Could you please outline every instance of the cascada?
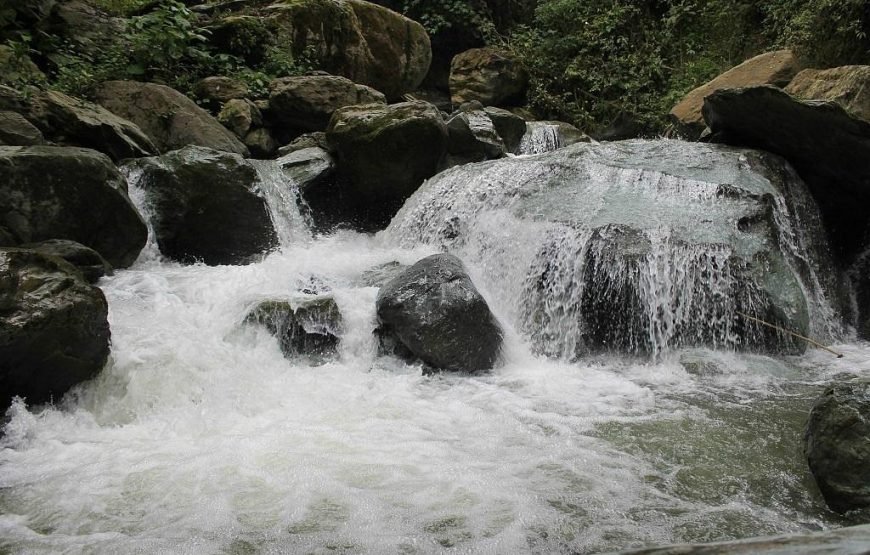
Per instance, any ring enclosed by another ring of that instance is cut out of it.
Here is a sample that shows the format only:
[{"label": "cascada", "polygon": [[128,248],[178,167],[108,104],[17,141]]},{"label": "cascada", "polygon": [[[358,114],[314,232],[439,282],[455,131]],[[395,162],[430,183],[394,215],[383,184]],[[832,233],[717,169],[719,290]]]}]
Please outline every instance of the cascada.
[{"label": "cascada", "polygon": [[[256,162],[260,193],[267,199],[279,246],[255,263],[242,266],[174,263],[159,253],[153,210],[134,170],[128,172],[132,196],[151,224],[148,245],[135,265],[99,282],[108,300],[113,346],[106,370],[42,411],[18,401],[10,409],[0,462],[0,548],[11,552],[320,553],[593,553],[671,542],[710,541],[831,529],[846,522],[825,509],[799,450],[808,408],[827,380],[842,373],[870,375],[870,349],[847,338],[848,291],[832,271],[816,208],[798,178],[781,159],[753,151],[670,141],[634,141],[603,145],[577,145],[556,151],[457,167],[431,179],[415,193],[385,231],[373,236],[345,230],[315,235],[293,184],[274,162]],[[374,268],[407,265],[444,249],[459,256],[505,330],[501,360],[493,371],[476,375],[424,374],[421,365],[377,354]],[[327,295],[333,298],[343,320],[334,358],[286,357],[269,331],[245,322],[252,306],[267,299],[298,300]],[[839,360],[740,316],[756,315],[779,326],[831,342],[848,356]],[[548,149],[546,139],[528,142],[533,151]]]}]

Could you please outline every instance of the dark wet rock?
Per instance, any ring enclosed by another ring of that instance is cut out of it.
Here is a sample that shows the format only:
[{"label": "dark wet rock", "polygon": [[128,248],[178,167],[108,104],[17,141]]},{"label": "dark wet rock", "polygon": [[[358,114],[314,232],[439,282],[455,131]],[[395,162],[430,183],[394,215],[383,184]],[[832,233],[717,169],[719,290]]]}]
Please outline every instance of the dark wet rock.
[{"label": "dark wet rock", "polygon": [[515,153],[527,129],[526,121],[521,117],[506,110],[494,107],[487,107],[483,109],[489,117],[495,127],[496,131],[503,141],[507,152]]},{"label": "dark wet rock", "polygon": [[685,544],[621,551],[618,555],[784,555],[866,555],[867,547],[870,543],[870,524],[808,534],[796,534],[703,544]]},{"label": "dark wet rock", "polygon": [[338,109],[343,107],[363,104],[386,104],[385,96],[373,88],[357,84],[344,77],[329,75],[308,75],[277,79],[270,84],[270,114],[277,123],[302,131],[321,131],[325,130],[333,113]]},{"label": "dark wet rock", "polygon": [[58,239],[53,239],[35,243],[31,243],[20,246],[45,255],[61,258],[77,268],[89,283],[95,283],[102,277],[113,273],[112,267],[99,253],[94,250],[74,241]]},{"label": "dark wet rock", "polygon": [[334,115],[327,130],[327,138],[335,150],[339,163],[339,172],[344,181],[344,206],[358,225],[371,228],[384,226],[406,200],[425,179],[434,175],[447,146],[447,129],[439,111],[428,103],[417,101],[384,106],[376,105],[354,106],[339,109]]},{"label": "dark wet rock", "polygon": [[38,242],[50,239],[66,239],[78,242],[97,251],[116,268],[123,268],[132,264],[145,244],[147,237],[147,227],[126,194],[127,183],[108,157],[95,151],[81,148],[35,146],[31,147],[0,147],[0,228],[13,237],[15,244]]},{"label": "dark wet rock", "polygon": [[45,255],[29,250],[13,248],[0,248],[0,408],[5,409],[14,396],[25,397],[29,405],[61,400],[61,396],[73,386],[98,374],[108,359],[110,335],[106,300],[100,289],[89,285],[75,268],[60,258]]},{"label": "dark wet rock", "polygon": [[146,134],[162,153],[192,145],[248,156],[249,152],[241,141],[207,112],[181,93],[164,85],[131,81],[109,81],[98,86],[95,95],[98,103],[113,113],[134,123]]},{"label": "dark wet rock", "polygon": [[841,106],[833,102],[801,101],[774,87],[762,86],[740,89],[719,90],[706,98],[703,111],[707,123],[721,142],[761,149],[778,154],[788,159],[808,185],[820,208],[833,245],[841,261],[848,262],[865,248],[864,236],[868,220],[866,207],[870,201],[870,122],[852,116]]},{"label": "dark wet rock", "polygon": [[161,156],[136,160],[126,166],[127,173],[137,176],[137,186],[144,190],[146,201],[152,214],[151,220],[160,252],[174,260],[189,263],[200,261],[210,265],[250,263],[277,244],[277,237],[266,202],[257,192],[259,178],[253,166],[238,155],[199,147],[190,146]]},{"label": "dark wet rock", "polygon": [[857,381],[828,387],[812,408],[805,433],[805,453],[810,469],[827,504],[832,510],[842,513],[850,510],[870,507],[870,381]]},{"label": "dark wet rock", "polygon": [[336,351],[342,332],[342,317],[334,298],[327,294],[321,294],[295,298],[291,300],[268,300],[258,303],[246,316],[245,321],[263,326],[279,339],[281,350],[285,357],[290,358],[302,355],[321,363],[336,356]]},{"label": "dark wet rock", "polygon": [[799,61],[789,49],[760,54],[750,59],[718,76],[709,82],[689,92],[669,113],[678,134],[692,140],[698,139],[706,126],[702,112],[705,97],[718,90],[770,84],[781,87],[787,85],[800,69]]},{"label": "dark wet rock", "polygon": [[486,112],[479,110],[461,110],[452,116],[446,123],[448,131],[448,142],[447,151],[451,155],[449,165],[455,165],[461,163],[475,162],[503,157],[507,151],[506,145],[497,132],[493,123]]},{"label": "dark wet rock", "polygon": [[115,115],[101,106],[54,91],[47,91],[37,94],[32,100],[30,114],[33,120],[53,142],[92,148],[108,155],[114,160],[147,156],[158,153],[156,147],[141,129],[133,123]]},{"label": "dark wet rock", "polygon": [[377,333],[385,350],[394,350],[398,345],[436,370],[440,370],[472,373],[493,368],[499,356],[502,344],[502,331],[495,317],[467,274],[460,260],[450,254],[438,254],[424,258],[382,286],[378,294],[376,304],[379,327]]},{"label": "dark wet rock", "polygon": [[517,106],[524,102],[529,77],[519,60],[507,53],[496,48],[486,47],[471,49],[456,55],[451,62],[449,83],[452,103],[456,106],[475,99],[486,106]]},{"label": "dark wet rock", "polygon": [[45,140],[41,131],[19,113],[8,111],[0,111],[0,145],[19,146],[31,146],[44,144]]},{"label": "dark wet rock", "polygon": [[251,131],[244,137],[244,143],[249,149],[253,158],[262,159],[268,159],[275,155],[278,147],[278,143],[270,129],[266,128],[259,128]]},{"label": "dark wet rock", "polygon": [[279,148],[278,155],[283,156],[306,148],[317,147],[331,153],[332,149],[328,142],[325,132],[312,132],[301,135],[288,144]]}]

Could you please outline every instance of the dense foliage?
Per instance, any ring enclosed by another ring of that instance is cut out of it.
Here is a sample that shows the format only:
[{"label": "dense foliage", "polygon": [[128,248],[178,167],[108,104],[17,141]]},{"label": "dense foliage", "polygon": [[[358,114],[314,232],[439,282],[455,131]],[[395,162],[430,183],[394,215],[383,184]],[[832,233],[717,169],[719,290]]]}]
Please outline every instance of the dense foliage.
[{"label": "dense foliage", "polygon": [[[681,96],[707,79],[757,53],[781,47],[791,47],[810,65],[821,67],[870,62],[870,3],[865,0],[536,0],[373,0],[421,22],[430,33],[442,77],[427,84],[446,87],[445,71],[453,54],[489,42],[513,51],[525,63],[532,77],[529,106],[538,116],[566,120],[589,130],[600,130],[617,121],[631,121],[651,134],[663,130],[666,113]],[[113,14],[127,17],[125,30],[109,45],[85,49],[74,40],[60,38],[43,29],[32,29],[0,0],[0,81],[17,87],[46,84],[77,94],[84,94],[98,81],[113,78],[133,78],[166,82],[188,93],[196,80],[209,74],[233,74],[262,93],[271,77],[295,73],[312,67],[306,59],[294,59],[287,48],[265,41],[254,17],[248,34],[237,34],[233,45],[217,45],[187,3],[176,0],[86,0]],[[47,75],[35,70],[29,59],[35,60]]]}]

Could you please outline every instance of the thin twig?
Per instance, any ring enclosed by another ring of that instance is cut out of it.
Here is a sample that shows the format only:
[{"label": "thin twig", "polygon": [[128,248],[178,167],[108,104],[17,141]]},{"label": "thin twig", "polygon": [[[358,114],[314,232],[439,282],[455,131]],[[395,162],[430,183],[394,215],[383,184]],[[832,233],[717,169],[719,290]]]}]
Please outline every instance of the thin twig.
[{"label": "thin twig", "polygon": [[759,323],[799,338],[817,347],[837,356],[837,358],[843,358],[844,355],[835,351],[824,345],[814,340],[792,331],[771,323],[767,322],[756,317],[751,316],[740,311],[734,311],[739,315]]}]

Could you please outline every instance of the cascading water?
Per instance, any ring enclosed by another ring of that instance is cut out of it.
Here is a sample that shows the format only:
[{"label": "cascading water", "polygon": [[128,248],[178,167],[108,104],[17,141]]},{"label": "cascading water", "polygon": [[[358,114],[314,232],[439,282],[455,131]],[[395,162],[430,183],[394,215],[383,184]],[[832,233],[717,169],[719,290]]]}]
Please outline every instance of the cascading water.
[{"label": "cascading water", "polygon": [[[460,168],[434,179],[404,210],[387,233],[375,237],[344,231],[316,238],[304,229],[293,187],[268,163],[258,164],[264,192],[283,245],[260,262],[244,266],[183,265],[162,259],[153,240],[135,265],[99,282],[108,297],[113,340],[111,360],[102,374],[49,407],[12,406],[0,449],[0,550],[15,553],[434,553],[457,551],[479,553],[590,553],[667,542],[705,541],[829,528],[840,524],[814,492],[798,446],[806,412],[826,380],[846,372],[870,377],[870,351],[865,344],[839,345],[847,357],[839,361],[815,351],[800,358],[775,358],[729,351],[744,330],[729,328],[734,283],[757,283],[738,305],[752,311],[759,294],[787,308],[794,287],[775,288],[743,276],[740,256],[757,248],[764,237],[792,243],[800,266],[785,247],[781,259],[795,265],[814,331],[820,329],[819,286],[805,277],[811,268],[823,288],[826,279],[796,214],[809,217],[793,194],[768,202],[765,181],[759,177],[755,197],[721,187],[742,180],[686,180],[645,169],[592,165],[583,170],[601,185],[565,193],[549,204],[544,192],[564,181],[559,174],[577,153]],[[361,277],[369,269],[390,262],[409,264],[447,245],[456,250],[507,330],[504,365],[483,376],[422,375],[421,368],[378,354],[372,334],[376,289]],[[302,294],[313,283],[332,294],[344,320],[337,358],[319,366],[283,355],[276,338],[244,320],[253,303]],[[611,293],[629,295],[639,317],[613,336],[657,348],[658,361],[600,354],[573,362],[536,356],[527,346],[560,355],[575,353],[592,332],[572,307],[607,308],[609,296],[585,289],[585,283],[609,283]],[[740,215],[744,230],[769,226],[768,205],[793,227],[732,242],[692,240],[687,232]],[[724,321],[709,326],[723,350],[675,349],[682,337],[708,328],[686,326],[688,311]],[[689,146],[682,163],[699,175],[719,171]],[[663,206],[681,212],[682,226],[664,228]],[[656,192],[660,208],[629,194],[634,187]],[[148,210],[131,174],[131,196],[147,216]],[[625,152],[602,150],[601,159],[626,158]],[[586,223],[566,217],[581,206]],[[732,199],[721,211],[707,210],[723,199]],[[652,315],[652,325],[630,328]],[[540,317],[540,330],[526,325]]]},{"label": "cascading water", "polygon": [[517,153],[521,155],[536,154],[553,151],[562,146],[560,131],[558,125],[545,122],[528,122],[526,132],[522,138]]}]

